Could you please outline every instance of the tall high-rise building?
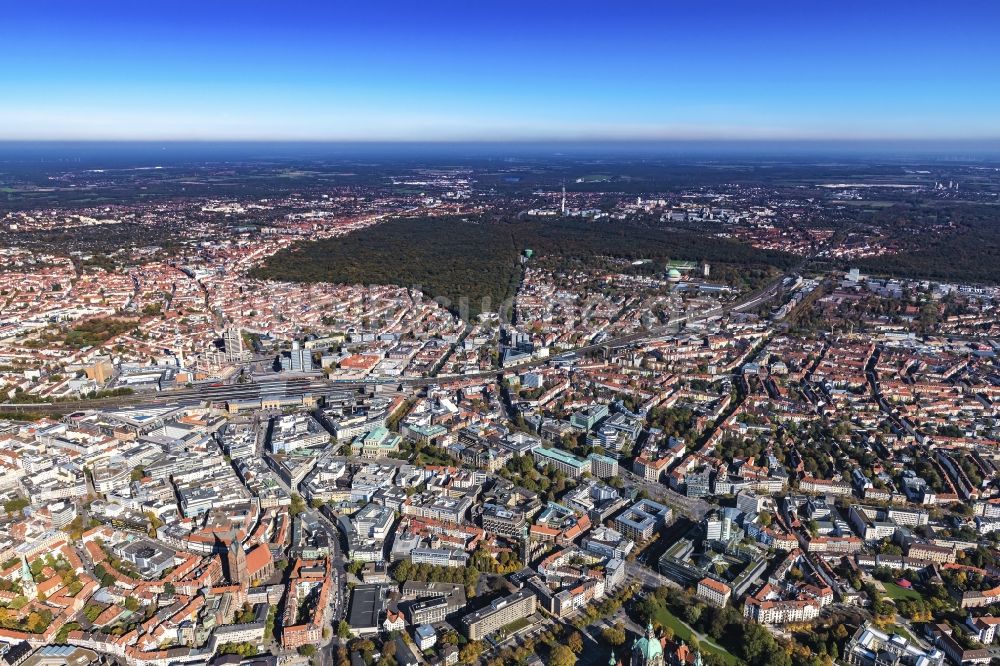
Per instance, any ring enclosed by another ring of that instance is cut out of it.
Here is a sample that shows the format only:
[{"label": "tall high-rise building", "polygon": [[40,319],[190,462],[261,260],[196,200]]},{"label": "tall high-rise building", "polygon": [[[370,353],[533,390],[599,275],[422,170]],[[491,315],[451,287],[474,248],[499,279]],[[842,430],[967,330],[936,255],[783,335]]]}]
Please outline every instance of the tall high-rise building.
[{"label": "tall high-rise building", "polygon": [[224,335],[224,344],[227,361],[231,363],[238,363],[243,361],[244,357],[244,348],[242,334],[241,330],[237,327],[226,328]]},{"label": "tall high-rise building", "polygon": [[292,342],[292,348],[288,357],[283,357],[281,360],[283,370],[295,372],[309,372],[314,369],[311,350],[301,348],[300,342]]}]

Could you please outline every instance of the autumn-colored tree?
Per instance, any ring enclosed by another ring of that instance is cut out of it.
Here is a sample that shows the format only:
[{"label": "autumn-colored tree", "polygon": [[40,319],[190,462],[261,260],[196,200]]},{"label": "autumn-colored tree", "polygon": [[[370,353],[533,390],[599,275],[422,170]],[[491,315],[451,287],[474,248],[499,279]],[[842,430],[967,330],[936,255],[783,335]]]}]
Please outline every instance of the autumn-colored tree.
[{"label": "autumn-colored tree", "polygon": [[481,641],[472,641],[463,646],[459,653],[459,659],[464,664],[471,664],[476,662],[480,658],[486,648]]},{"label": "autumn-colored tree", "polygon": [[613,647],[617,647],[625,643],[626,639],[626,635],[623,628],[616,626],[614,627],[605,627],[602,631],[602,637],[607,643]]},{"label": "autumn-colored tree", "polygon": [[550,653],[550,662],[551,666],[575,666],[577,658],[573,651],[569,647],[560,644],[555,646]]}]

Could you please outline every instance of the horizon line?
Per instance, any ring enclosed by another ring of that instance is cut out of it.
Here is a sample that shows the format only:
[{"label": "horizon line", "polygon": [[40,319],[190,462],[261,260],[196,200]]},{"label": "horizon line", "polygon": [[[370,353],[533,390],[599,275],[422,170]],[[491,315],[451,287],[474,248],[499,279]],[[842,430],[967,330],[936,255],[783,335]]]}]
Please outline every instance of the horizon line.
[{"label": "horizon line", "polygon": [[309,144],[557,144],[639,144],[676,143],[680,144],[703,143],[881,143],[957,143],[1000,142],[1000,133],[974,137],[947,137],[891,136],[887,137],[853,136],[836,137],[824,136],[778,137],[745,136],[723,137],[592,137],[570,138],[563,137],[507,138],[350,138],[214,137],[70,137],[16,138],[0,137],[0,144],[105,143],[286,143]]}]

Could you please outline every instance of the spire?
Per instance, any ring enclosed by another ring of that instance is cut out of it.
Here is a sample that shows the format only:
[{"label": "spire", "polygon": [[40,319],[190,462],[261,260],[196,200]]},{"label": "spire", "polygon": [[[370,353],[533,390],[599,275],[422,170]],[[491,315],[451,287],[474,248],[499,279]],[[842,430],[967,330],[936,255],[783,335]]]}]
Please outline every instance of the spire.
[{"label": "spire", "polygon": [[28,564],[26,557],[22,554],[21,559],[21,587],[23,596],[30,600],[34,599],[37,595],[37,590],[32,573]]}]

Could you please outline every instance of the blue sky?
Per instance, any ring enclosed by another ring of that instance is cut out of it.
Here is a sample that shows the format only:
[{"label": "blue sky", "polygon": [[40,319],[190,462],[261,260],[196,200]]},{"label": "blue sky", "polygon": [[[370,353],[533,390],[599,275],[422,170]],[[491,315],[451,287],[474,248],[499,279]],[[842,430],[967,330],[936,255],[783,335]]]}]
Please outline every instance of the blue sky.
[{"label": "blue sky", "polygon": [[488,0],[383,2],[205,1],[59,2],[8,2],[0,16],[0,139],[499,140],[658,139],[967,139],[1000,137],[1000,2],[855,1],[683,0],[603,2],[549,0],[494,2]]}]

